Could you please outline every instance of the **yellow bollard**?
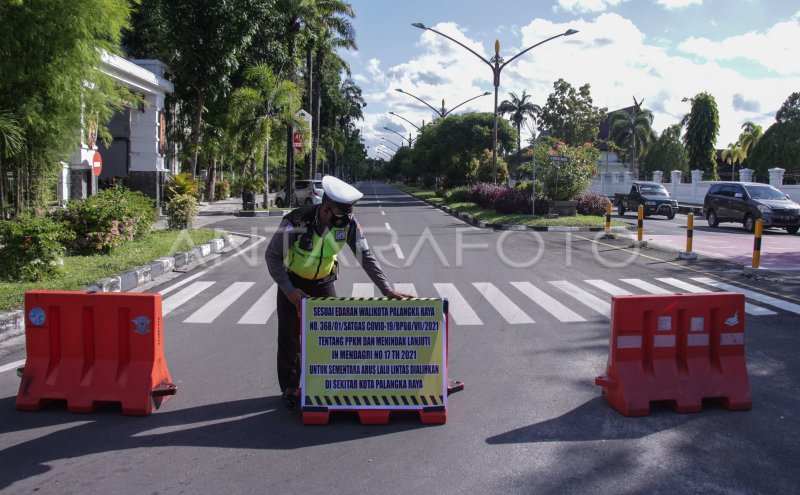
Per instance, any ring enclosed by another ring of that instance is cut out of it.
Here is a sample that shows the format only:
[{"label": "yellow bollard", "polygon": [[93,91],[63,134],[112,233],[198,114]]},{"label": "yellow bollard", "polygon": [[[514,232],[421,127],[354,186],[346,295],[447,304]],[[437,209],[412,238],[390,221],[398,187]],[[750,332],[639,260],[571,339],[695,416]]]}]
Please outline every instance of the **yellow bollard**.
[{"label": "yellow bollard", "polygon": [[752,264],[752,268],[759,268],[760,262],[761,243],[763,231],[763,221],[760,219],[756,220],[755,227],[755,232],[753,254]]},{"label": "yellow bollard", "polygon": [[606,236],[610,236],[611,228],[611,221],[612,205],[609,201],[606,205],[605,228],[605,232]]},{"label": "yellow bollard", "polygon": [[637,234],[637,238],[638,242],[642,242],[643,238],[643,227],[644,209],[643,205],[638,205],[638,213]]},{"label": "yellow bollard", "polygon": [[686,251],[679,253],[679,258],[685,260],[697,260],[697,255],[692,252],[693,235],[693,231],[694,215],[690,212],[687,217],[687,230],[686,247]]}]

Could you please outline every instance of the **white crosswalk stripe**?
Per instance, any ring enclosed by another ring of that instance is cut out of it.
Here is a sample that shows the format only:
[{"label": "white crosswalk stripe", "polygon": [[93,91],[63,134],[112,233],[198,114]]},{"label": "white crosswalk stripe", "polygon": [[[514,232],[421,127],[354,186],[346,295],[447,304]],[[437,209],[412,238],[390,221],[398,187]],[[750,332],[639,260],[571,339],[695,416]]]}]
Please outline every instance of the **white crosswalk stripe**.
[{"label": "white crosswalk stripe", "polygon": [[796,314],[800,314],[800,304],[793,303],[759,293],[751,290],[745,289],[716,280],[705,277],[697,277],[692,280],[730,292],[739,292],[744,294],[748,298],[788,311]]},{"label": "white crosswalk stripe", "polygon": [[[711,290],[673,278],[657,278],[656,280],[675,286],[691,293],[711,293]],[[758,316],[774,315],[776,313],[768,309],[746,302],[745,305],[745,313]]]},{"label": "white crosswalk stripe", "polygon": [[549,283],[556,287],[564,293],[572,297],[581,303],[607,318],[610,318],[610,310],[611,306],[609,302],[603,300],[567,281],[550,281]]},{"label": "white crosswalk stripe", "polygon": [[612,295],[631,295],[632,293],[622,288],[603,280],[585,280],[585,282],[608,293]]},{"label": "white crosswalk stripe", "polygon": [[[747,299],[763,303],[766,307],[746,302],[745,311],[752,316],[767,316],[776,314],[777,309],[800,314],[799,304],[707,277],[692,277],[687,280],[671,277],[658,277],[651,281],[633,278],[614,280],[592,279],[574,281],[558,280],[534,283],[523,281],[501,283],[471,282],[476,291],[460,289],[456,283],[434,283],[430,284],[398,283],[393,285],[396,291],[418,297],[420,289],[424,298],[434,295],[430,290],[431,284],[437,297],[448,298],[453,323],[468,326],[484,325],[483,321],[472,307],[486,300],[509,325],[534,324],[546,314],[563,323],[584,323],[593,312],[610,318],[611,296],[637,294],[672,294],[677,292],[705,294],[723,291],[743,293]],[[191,282],[163,301],[162,314],[166,316],[195,298],[203,298],[203,305],[183,321],[187,323],[210,323],[221,317],[238,300],[245,296],[250,301],[257,299],[243,315],[238,314],[228,317],[237,319],[236,324],[266,324],[276,311],[277,284],[273,284],[263,293],[247,296],[254,291],[257,282],[234,282],[217,296],[207,290],[216,283],[212,281]],[[357,282],[352,284],[352,297],[375,297],[377,291],[373,283]],[[511,299],[515,290],[521,292],[525,299],[518,303]],[[558,290],[548,289],[549,285]]]},{"label": "white crosswalk stripe", "polygon": [[162,315],[165,316],[183,304],[190,300],[215,283],[214,281],[205,281],[203,282],[196,282],[184,289],[176,293],[172,296],[164,300],[162,304]]},{"label": "white crosswalk stripe", "polygon": [[634,286],[650,294],[672,294],[675,292],[660,287],[649,282],[639,279],[621,279],[621,281]]},{"label": "white crosswalk stripe", "polygon": [[273,284],[239,320],[237,324],[266,324],[269,319],[276,308],[276,300],[278,287],[277,284]]},{"label": "white crosswalk stripe", "polygon": [[394,283],[394,290],[401,293],[406,294],[412,295],[415,297],[419,297],[419,296],[414,284],[410,283]]},{"label": "white crosswalk stripe", "polygon": [[449,305],[449,313],[455,323],[462,326],[471,325],[483,325],[482,321],[474,311],[464,297],[452,283],[433,283],[434,287],[441,298],[448,299]]},{"label": "white crosswalk stripe", "polygon": [[562,322],[582,322],[586,321],[583,317],[573,311],[546,293],[529,282],[511,282],[511,285],[515,287],[525,295],[532,301],[537,304],[543,309]]},{"label": "white crosswalk stripe", "polygon": [[502,292],[494,285],[490,283],[476,283],[472,284],[495,308],[506,321],[510,324],[517,324],[534,323],[534,320],[526,314]]},{"label": "white crosswalk stripe", "polygon": [[354,283],[352,291],[352,297],[374,297],[374,283]]},{"label": "white crosswalk stripe", "polygon": [[251,287],[256,283],[253,282],[234,282],[221,293],[212,299],[183,321],[186,323],[211,323],[226,309],[231,305]]}]

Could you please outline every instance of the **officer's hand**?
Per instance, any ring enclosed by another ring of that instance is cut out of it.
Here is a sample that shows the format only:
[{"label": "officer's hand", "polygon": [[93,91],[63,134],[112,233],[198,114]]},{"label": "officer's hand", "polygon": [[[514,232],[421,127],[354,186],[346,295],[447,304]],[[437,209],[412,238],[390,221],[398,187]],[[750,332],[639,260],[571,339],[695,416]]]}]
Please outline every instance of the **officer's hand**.
[{"label": "officer's hand", "polygon": [[387,292],[386,297],[387,297],[391,299],[411,299],[416,297],[417,296],[402,293],[391,290]]},{"label": "officer's hand", "polygon": [[309,296],[300,289],[295,288],[293,292],[290,294],[289,299],[294,305],[297,311],[298,317],[301,317],[302,309],[302,299]]}]

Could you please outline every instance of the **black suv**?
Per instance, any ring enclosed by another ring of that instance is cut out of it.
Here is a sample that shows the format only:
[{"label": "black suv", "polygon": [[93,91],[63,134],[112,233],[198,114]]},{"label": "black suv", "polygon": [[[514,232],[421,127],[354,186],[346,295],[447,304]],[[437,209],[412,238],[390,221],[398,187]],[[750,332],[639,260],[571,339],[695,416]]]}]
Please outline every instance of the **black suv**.
[{"label": "black suv", "polygon": [[710,187],[704,199],[703,211],[710,227],[717,227],[720,222],[741,222],[749,233],[754,231],[756,220],[762,219],[764,227],[783,227],[791,234],[796,234],[800,228],[800,206],[774,187],[767,184],[739,182],[717,182]]}]

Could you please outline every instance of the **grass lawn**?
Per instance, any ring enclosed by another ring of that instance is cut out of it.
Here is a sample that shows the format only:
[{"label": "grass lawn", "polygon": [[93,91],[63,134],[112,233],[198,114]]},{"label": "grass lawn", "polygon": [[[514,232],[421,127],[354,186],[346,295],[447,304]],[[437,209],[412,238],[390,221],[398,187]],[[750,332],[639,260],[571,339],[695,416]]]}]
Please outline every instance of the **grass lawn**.
[{"label": "grass lawn", "polygon": [[138,266],[145,265],[158,258],[186,250],[222,236],[221,232],[209,229],[198,229],[185,231],[156,231],[140,240],[127,243],[108,255],[86,256],[68,256],[64,258],[63,274],[58,277],[37,282],[0,282],[0,312],[22,307],[24,291],[37,289],[60,290],[81,290],[105,277],[123,273]]},{"label": "grass lawn", "polygon": [[[492,209],[483,208],[476,203],[468,202],[461,202],[447,203],[445,199],[438,197],[435,191],[413,186],[392,184],[396,188],[417,196],[425,200],[446,204],[451,208],[470,215],[477,220],[495,224],[511,224],[531,226],[557,226],[580,227],[604,227],[605,216],[598,216],[578,215],[574,217],[566,217],[550,218],[525,214],[501,214]],[[626,227],[630,224],[616,220],[612,220],[610,225]]]}]

